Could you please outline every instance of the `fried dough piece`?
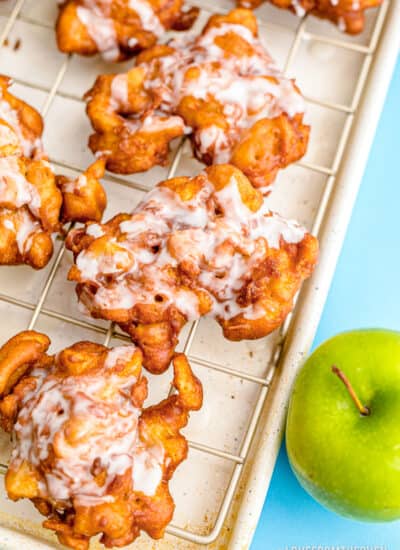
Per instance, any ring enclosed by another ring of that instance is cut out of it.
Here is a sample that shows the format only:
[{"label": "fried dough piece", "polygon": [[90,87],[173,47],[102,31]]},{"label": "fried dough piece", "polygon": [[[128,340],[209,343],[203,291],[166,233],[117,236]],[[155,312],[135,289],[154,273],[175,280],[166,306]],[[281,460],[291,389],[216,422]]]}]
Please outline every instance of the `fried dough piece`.
[{"label": "fried dough piece", "polygon": [[[287,9],[302,17],[308,13],[315,15],[320,18],[329,20],[336,24],[341,31],[351,34],[358,34],[363,31],[365,23],[365,10],[381,5],[382,0],[278,0],[269,0],[269,2],[280,8]],[[266,0],[237,0],[237,5],[246,8],[256,8]]]},{"label": "fried dough piece", "polygon": [[119,214],[105,224],[90,224],[69,234],[66,245],[74,252],[75,262],[69,273],[69,280],[76,281],[78,300],[93,317],[111,320],[119,324],[143,351],[145,367],[153,372],[161,372],[167,368],[175,348],[180,330],[187,321],[206,316],[214,317],[223,328],[224,334],[230,340],[253,339],[265,336],[279,326],[293,307],[293,299],[303,280],[311,274],[317,261],[318,241],[295,222],[286,220],[268,210],[261,194],[238,169],[230,165],[219,165],[208,168],[195,178],[181,177],[162,182],[146,196],[131,214]]},{"label": "fried dough piece", "polygon": [[257,22],[251,10],[237,9],[226,15],[212,15],[199,36],[173,40],[167,45],[157,45],[143,52],[137,57],[135,66],[128,73],[116,75],[101,75],[87,94],[87,112],[95,132],[89,139],[89,146],[93,152],[105,155],[108,170],[124,174],[147,170],[156,164],[167,164],[170,140],[185,134],[189,135],[195,157],[208,165],[229,162],[241,168],[255,186],[267,191],[279,170],[303,156],[308,145],[309,127],[303,124],[304,101],[294,82],[282,75],[264,49],[258,37]]},{"label": "fried dough piece", "polygon": [[104,191],[98,180],[104,175],[105,161],[100,159],[73,183],[62,176],[56,178],[47,160],[41,141],[43,126],[42,118],[36,110],[7,91],[11,81],[6,77],[0,75],[0,265],[27,264],[38,270],[46,266],[53,253],[52,233],[59,232],[66,221],[99,221],[106,206],[106,200]]},{"label": "fried dough piece", "polygon": [[50,233],[44,230],[39,221],[37,221],[28,208],[25,206],[16,210],[9,210],[4,208],[0,208],[0,265],[14,265],[25,264],[29,265],[35,269],[42,269],[47,265],[53,253],[53,245]]},{"label": "fried dough piece", "polygon": [[[62,196],[56,184],[54,175],[47,161],[43,158],[33,159],[23,156],[22,149],[29,150],[30,144],[28,138],[23,146],[18,135],[10,125],[6,123],[3,117],[5,99],[3,99],[0,108],[0,259],[1,265],[11,265],[25,263],[37,269],[43,268],[48,263],[53,251],[51,233],[60,230],[59,216],[62,200]],[[30,150],[34,156],[42,150],[39,146]],[[22,136],[24,125],[20,130]]]},{"label": "fried dough piece", "polygon": [[[35,159],[45,157],[41,140],[44,128],[42,116],[31,106],[22,100],[16,97],[7,90],[13,81],[5,75],[0,75],[0,119],[3,124],[5,123],[14,130],[18,138],[19,147],[22,151],[22,155],[30,159]],[[1,141],[5,140],[3,133]]]},{"label": "fried dough piece", "polygon": [[105,163],[104,159],[99,159],[80,175],[74,181],[64,176],[57,176],[57,183],[63,195],[63,202],[61,214],[61,218],[64,223],[70,221],[78,221],[84,223],[88,221],[100,221],[107,204],[107,200],[105,192],[99,180],[104,176],[105,170]]},{"label": "fried dough piece", "polygon": [[147,381],[141,373],[142,353],[134,345],[111,348],[89,342],[79,342],[54,356],[45,354],[51,342],[45,335],[31,331],[19,333],[0,349],[0,419],[2,427],[14,435],[14,447],[5,480],[8,495],[13,500],[29,497],[40,512],[47,517],[43,525],[55,531],[60,542],[76,550],[87,550],[91,536],[101,535],[101,541],[106,547],[129,545],[143,530],[154,538],[161,538],[174,513],[174,503],[169,491],[168,483],[177,467],[187,456],[188,446],[180,431],[187,423],[190,410],[198,410],[202,403],[202,388],[182,353],[173,357],[175,393],[157,405],[144,408],[143,403],[147,396]]},{"label": "fried dough piece", "polygon": [[191,27],[197,17],[199,10],[193,7],[183,12],[183,0],[67,0],[62,3],[56,26],[57,41],[59,49],[63,52],[90,56],[100,53],[106,61],[122,61],[155,44],[158,39],[169,29],[185,30]]}]

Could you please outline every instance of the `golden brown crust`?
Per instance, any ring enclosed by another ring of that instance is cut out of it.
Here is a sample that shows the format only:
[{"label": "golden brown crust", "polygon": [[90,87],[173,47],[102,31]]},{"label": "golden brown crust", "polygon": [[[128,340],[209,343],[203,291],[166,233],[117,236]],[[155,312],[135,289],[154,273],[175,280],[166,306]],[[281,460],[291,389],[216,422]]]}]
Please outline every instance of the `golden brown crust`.
[{"label": "golden brown crust", "polygon": [[32,331],[25,331],[11,338],[0,350],[0,397],[8,394],[11,390],[30,367],[39,362],[47,351],[50,345],[50,340],[46,335]]},{"label": "golden brown crust", "polygon": [[[365,11],[369,9],[380,5],[383,0],[361,0],[357,2],[353,0],[339,0],[335,3],[330,0],[298,0],[295,2],[292,0],[269,0],[269,2],[282,9],[288,9],[299,15],[310,13],[323,19],[327,19],[338,25],[341,30],[350,34],[358,34],[363,31],[365,23]],[[249,8],[256,8],[266,0],[237,0],[237,5]]]},{"label": "golden brown crust", "polygon": [[205,172],[194,178],[181,177],[161,182],[130,215],[120,214],[101,226],[94,237],[90,225],[69,234],[66,245],[75,255],[75,264],[71,267],[68,279],[77,282],[76,290],[80,302],[92,316],[117,322],[141,349],[144,355],[144,366],[153,372],[162,372],[167,368],[176,347],[180,331],[187,321],[205,315],[214,317],[222,327],[226,337],[232,340],[261,338],[278,327],[293,307],[293,299],[302,283],[312,272],[318,258],[318,244],[316,239],[299,226],[267,211],[261,194],[238,169],[230,165],[218,165],[207,168]]},{"label": "golden brown crust", "polygon": [[0,162],[4,184],[0,196],[0,265],[13,265],[25,263],[36,269],[40,269],[47,265],[53,251],[51,233],[60,230],[59,216],[62,200],[62,196],[56,185],[54,175],[47,161],[41,159],[33,160],[18,153],[1,157]]},{"label": "golden brown crust", "polygon": [[[35,219],[25,207],[14,212],[5,210],[0,210],[0,265],[16,265],[25,264],[29,265],[35,269],[41,269],[47,265],[53,253],[53,245],[51,237],[48,233],[40,229],[39,225],[35,225]],[[28,224],[33,224],[34,228],[30,236],[29,247],[21,251],[16,237],[16,233],[24,233],[24,227]]]},{"label": "golden brown crust", "polygon": [[[56,27],[57,42],[60,50],[65,53],[75,53],[86,56],[91,56],[101,52],[107,60],[116,61],[125,61],[142,50],[153,46],[160,34],[170,29],[185,30],[191,27],[197,17],[199,10],[193,7],[186,11],[182,11],[183,0],[137,0],[138,11],[135,11],[135,3],[128,0],[96,0],[88,2],[87,0],[67,0],[61,5]],[[139,15],[144,9],[143,20]]]},{"label": "golden brown crust", "polygon": [[100,221],[107,204],[107,198],[104,190],[99,180],[104,176],[105,170],[105,163],[104,159],[99,159],[85,170],[74,182],[64,176],[57,176],[57,184],[61,190],[63,195],[63,201],[61,213],[61,219],[63,223],[68,222],[75,221],[84,223],[88,221]]},{"label": "golden brown crust", "polygon": [[[36,332],[22,332],[6,343],[0,351],[0,380],[3,397],[0,401],[0,423],[11,432],[15,431],[16,442],[12,460],[6,475],[6,488],[10,499],[30,498],[41,514],[47,516],[44,526],[55,531],[61,543],[77,550],[87,550],[91,536],[101,535],[101,541],[106,547],[128,545],[144,530],[153,538],[160,538],[173,515],[174,503],[167,485],[176,468],[187,457],[187,442],[179,432],[187,423],[190,410],[198,410],[202,403],[202,386],[192,372],[184,354],[174,356],[174,385],[177,392],[156,405],[143,409],[143,402],[147,395],[146,379],[141,374],[141,352],[133,346],[111,349],[89,342],[79,342],[53,357],[45,355],[50,342],[46,336]],[[151,492],[143,481],[142,469],[135,475],[135,465],[141,453],[150,453],[145,460],[156,461],[156,466],[145,466],[145,475],[152,475],[151,467],[160,469],[159,479]],[[125,470],[109,470],[108,456],[112,456],[114,461],[121,460],[119,452],[140,453]],[[100,445],[104,446],[104,453],[86,466],[81,463],[82,457],[95,456],[86,449]],[[104,435],[100,432],[103,400],[112,421],[104,423]],[[74,485],[69,477],[63,478],[63,472],[66,467],[82,480]],[[124,432],[124,427],[130,418],[137,433]],[[118,410],[122,411],[122,423],[113,427],[114,417],[118,423]],[[85,405],[85,391],[90,395],[90,409]],[[130,447],[120,450],[127,437]],[[35,439],[29,440],[30,429],[35,431]],[[88,493],[88,487],[94,487],[96,495]],[[49,481],[53,473],[60,481]],[[58,483],[62,483],[63,493],[59,491]]]},{"label": "golden brown crust", "polygon": [[[31,106],[22,100],[10,93],[8,89],[12,83],[12,79],[4,75],[0,75],[0,94],[3,100],[9,105],[15,116],[20,130],[20,136],[23,138],[18,141],[25,141],[22,144],[24,156],[31,158],[40,158],[43,154],[41,139],[44,127],[41,115]],[[10,124],[9,120],[5,121]]]},{"label": "golden brown crust", "polygon": [[77,221],[100,220],[106,205],[106,197],[99,180],[104,174],[104,160],[98,160],[82,175],[74,183],[63,176],[55,176],[44,152],[41,141],[43,129],[43,122],[39,113],[32,107],[10,93],[7,88],[12,83],[8,77],[0,76],[0,172],[0,265],[16,265],[24,263],[38,269],[45,267],[51,258],[53,251],[52,234],[62,230],[62,223],[69,221]]},{"label": "golden brown crust", "polygon": [[157,45],[143,52],[137,57],[135,66],[126,74],[99,76],[91,90],[87,94],[87,112],[95,132],[89,139],[89,146],[94,153],[105,155],[108,170],[125,174],[147,170],[156,164],[164,165],[168,161],[169,145],[172,140],[189,133],[194,155],[207,165],[229,162],[241,168],[256,187],[267,189],[280,169],[302,157],[308,145],[309,127],[303,124],[304,103],[298,89],[293,82],[280,74],[259,41],[256,19],[250,10],[236,9],[225,15],[212,15],[199,37],[183,42],[173,41],[166,45]]},{"label": "golden brown crust", "polygon": [[[89,147],[94,152],[105,152],[106,164],[109,170],[118,173],[128,174],[147,170],[157,164],[166,165],[169,151],[169,143],[174,139],[183,135],[184,127],[181,120],[176,117],[176,124],[168,124],[167,128],[163,127],[158,131],[147,132],[139,131],[132,132],[131,128],[125,124],[125,117],[129,115],[140,115],[152,107],[151,101],[144,90],[144,71],[134,68],[127,74],[129,105],[128,109],[121,108],[121,112],[113,111],[109,106],[114,75],[102,75],[97,78],[93,88],[85,95],[88,99],[87,113],[96,132],[89,139]],[[170,123],[170,117],[164,115],[160,117],[160,121]]]},{"label": "golden brown crust", "polygon": [[285,114],[273,119],[265,119],[257,122],[243,135],[242,139],[234,148],[232,152],[231,163],[239,168],[257,188],[269,187],[273,182],[282,166],[286,166],[300,159],[306,150],[309,136],[309,128],[302,123],[302,115],[297,115],[291,119]]}]

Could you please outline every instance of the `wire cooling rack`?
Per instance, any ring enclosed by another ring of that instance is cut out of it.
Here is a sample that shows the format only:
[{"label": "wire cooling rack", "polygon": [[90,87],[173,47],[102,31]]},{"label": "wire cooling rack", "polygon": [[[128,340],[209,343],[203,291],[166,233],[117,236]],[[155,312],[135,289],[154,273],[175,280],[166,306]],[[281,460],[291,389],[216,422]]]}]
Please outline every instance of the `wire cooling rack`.
[{"label": "wire cooling rack", "polygon": [[[187,464],[175,488],[172,483],[173,495],[177,503],[177,516],[183,518],[181,522],[170,524],[166,533],[193,543],[205,545],[212,543],[220,534],[236,493],[243,469],[249,457],[251,445],[282,350],[291,320],[290,315],[279,331],[258,343],[234,344],[224,341],[209,321],[194,322],[183,334],[180,345],[202,380],[206,377],[205,410],[191,416],[196,428],[187,432],[190,450]],[[284,213],[299,218],[317,237],[326,211],[378,43],[390,0],[384,0],[380,8],[369,13],[367,29],[362,37],[355,38],[339,34],[330,24],[309,19],[300,20],[287,13],[266,6],[258,11],[261,34],[267,46],[286,74],[297,77],[311,112],[308,119],[316,133],[314,146],[305,159],[280,174],[277,195],[272,194],[270,203]],[[48,37],[53,31],[54,0],[44,1],[41,6],[34,0],[3,1],[0,61],[0,71],[10,73],[28,101],[37,96],[41,99],[41,112],[46,121],[46,133],[52,127],[48,141],[57,140],[57,132],[67,121],[70,107],[79,103],[80,115],[84,121],[81,86],[76,84],[76,71],[88,69],[89,75],[82,80],[91,84],[95,73],[111,69],[98,66],[98,61],[66,56],[57,57],[60,62],[56,71],[48,71],[46,52],[55,45],[46,43],[41,52],[42,57],[19,46],[19,39],[25,40],[24,31]],[[52,262],[46,270],[34,275],[22,268],[22,276],[16,275],[15,283],[20,290],[14,291],[10,268],[2,268],[0,302],[9,305],[24,325],[19,329],[40,329],[48,321],[59,326],[59,340],[72,331],[108,344],[128,339],[111,324],[84,319],[77,311],[72,286],[65,286],[64,279],[70,260],[63,243],[58,241]],[[190,174],[200,170],[200,165],[191,158],[182,140],[173,151],[168,173],[156,168],[146,176],[119,177],[108,174],[106,185],[111,194],[118,192],[123,209],[132,209],[125,204],[128,197],[133,202],[149,189],[149,183],[180,173]],[[72,152],[53,151],[50,143],[51,162],[57,171],[81,171],[87,165],[72,143]],[[212,485],[218,485],[217,497],[212,496],[214,507],[198,492],[197,521],[181,512],[188,502],[193,508],[193,498],[181,498],[184,486],[196,499],[198,486],[192,486],[198,476],[206,494]],[[346,68],[337,78],[336,88],[342,90],[335,97],[318,77],[327,68],[332,71],[336,61]],[[232,7],[228,0],[221,0],[217,10],[213,1],[192,2],[202,8],[198,28],[212,12],[223,11]],[[213,394],[212,387],[215,383],[218,392],[225,388],[232,402],[245,392],[244,384],[251,384],[244,406],[238,398],[238,405],[232,409]],[[158,398],[168,393],[169,383],[167,374],[160,377],[150,377]],[[25,299],[25,278],[34,289],[34,299]],[[29,61],[25,69],[14,69],[15,59],[23,57]],[[218,479],[210,472],[214,467],[214,457],[226,465],[216,469]],[[238,429],[236,434],[226,418],[231,414]],[[36,79],[35,72],[46,73],[46,78]],[[313,72],[310,85],[303,87],[301,80],[307,81]],[[86,137],[83,132],[79,146],[83,147]],[[6,465],[0,463],[0,473],[5,473]],[[226,432],[229,436],[233,445],[228,446]],[[308,58],[310,51],[319,54]],[[57,298],[61,305],[53,307]],[[204,413],[206,420],[197,420]]]}]

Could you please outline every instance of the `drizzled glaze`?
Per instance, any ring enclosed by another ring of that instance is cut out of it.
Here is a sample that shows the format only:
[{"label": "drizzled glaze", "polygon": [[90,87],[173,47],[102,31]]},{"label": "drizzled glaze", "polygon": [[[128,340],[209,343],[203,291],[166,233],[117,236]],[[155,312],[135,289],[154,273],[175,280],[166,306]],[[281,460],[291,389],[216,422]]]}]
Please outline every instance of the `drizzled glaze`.
[{"label": "drizzled glaze", "polygon": [[[15,428],[16,442],[12,455],[11,468],[17,468],[25,460],[37,469],[51,456],[52,464],[51,469],[42,468],[42,478],[39,484],[40,497],[61,503],[88,506],[114,501],[114,497],[107,493],[107,489],[116,476],[123,475],[130,469],[133,490],[142,492],[147,495],[154,495],[162,479],[162,469],[164,454],[162,447],[146,447],[138,436],[138,420],[142,411],[134,406],[129,396],[131,389],[136,381],[134,377],[120,376],[110,369],[117,364],[123,364],[131,359],[136,350],[134,345],[115,348],[109,351],[105,363],[105,371],[102,375],[88,374],[61,377],[38,367],[31,373],[36,379],[36,388],[25,395]],[[95,479],[98,472],[102,472],[102,482]]]},{"label": "drizzled glaze", "polygon": [[77,14],[80,21],[86,28],[89,35],[95,43],[99,51],[105,60],[112,61],[117,61],[119,54],[119,48],[116,31],[114,27],[114,23],[112,19],[105,17],[101,10],[97,5],[96,1],[85,0],[84,6],[77,6]]},{"label": "drizzled glaze", "polygon": [[[43,155],[43,146],[40,138],[30,139],[25,136],[19,118],[18,113],[3,96],[3,92],[0,88],[0,147],[12,145],[14,149],[13,153],[0,157],[0,201],[1,209],[0,224],[8,230],[14,233],[19,252],[24,255],[30,248],[34,235],[43,232],[41,224],[34,218],[40,218],[41,198],[37,189],[26,178],[23,172],[25,165],[22,155],[28,159],[39,158]],[[17,213],[14,211],[26,206],[28,210],[24,209]]]},{"label": "drizzled glaze", "polygon": [[[283,244],[300,242],[305,237],[305,229],[268,211],[265,202],[255,213],[248,208],[241,197],[236,176],[232,175],[228,184],[217,192],[205,173],[195,179],[202,186],[190,201],[182,201],[177,193],[162,185],[152,190],[133,212],[129,219],[121,222],[116,233],[109,231],[107,225],[100,226],[102,234],[76,256],[76,266],[79,271],[79,281],[90,284],[80,297],[89,311],[100,308],[109,310],[130,309],[140,304],[154,304],[165,309],[173,305],[189,320],[197,319],[204,311],[200,312],[200,296],[209,303],[207,315],[219,319],[231,319],[240,313],[247,319],[256,319],[266,314],[256,303],[244,304],[239,300],[241,290],[252,276],[253,270],[268,257],[268,251],[272,248],[279,249]],[[92,236],[100,233],[98,228],[94,232],[89,224],[85,234]],[[185,273],[192,282],[185,287]]]},{"label": "drizzled glaze", "polygon": [[47,264],[53,251],[52,234],[61,230],[61,225],[69,221],[83,221],[100,219],[106,204],[105,194],[99,182],[104,172],[104,161],[97,161],[73,181],[62,175],[55,175],[42,145],[43,120],[39,113],[32,107],[10,93],[8,88],[12,82],[8,77],[0,77],[0,265],[18,265],[24,263],[40,270]]},{"label": "drizzled glaze", "polygon": [[[40,219],[41,198],[37,188],[28,181],[24,175],[25,163],[21,153],[31,156],[41,145],[40,140],[30,141],[24,138],[16,111],[4,100],[0,100],[0,125],[1,147],[13,146],[14,152],[7,155],[0,156],[0,226],[14,233],[19,253],[23,255],[27,253],[31,247],[34,236],[43,232],[42,226],[35,218]],[[8,125],[1,122],[5,121]]]},{"label": "drizzled glaze", "polygon": [[0,214],[0,224],[6,229],[14,233],[18,250],[21,255],[27,254],[32,245],[32,242],[35,236],[43,233],[43,229],[40,223],[32,216],[28,210],[24,209],[13,211],[2,207]]},{"label": "drizzled glaze", "polygon": [[143,29],[147,31],[152,32],[155,36],[159,37],[163,34],[165,30],[159,19],[155,13],[152,6],[148,1],[144,0],[129,0],[128,2],[129,8],[136,12],[140,19]]},{"label": "drizzled glaze", "polygon": [[[233,147],[238,141],[245,130],[249,128],[257,121],[264,118],[274,118],[285,112],[291,117],[304,112],[305,108],[303,99],[291,80],[283,76],[265,50],[257,37],[245,26],[235,23],[225,23],[211,26],[198,37],[180,38],[168,43],[174,52],[137,65],[145,71],[144,89],[155,99],[158,114],[171,115],[178,113],[182,100],[188,96],[207,101],[211,99],[217,101],[223,108],[225,124],[224,128],[214,124],[201,128],[195,128],[193,139],[200,153],[211,155],[212,159],[211,163],[221,163],[229,161]],[[111,89],[110,110],[126,109],[128,101],[128,80],[125,75],[118,75],[114,77]],[[215,39],[232,34],[245,41],[250,47],[251,54],[234,55],[218,45]],[[148,116],[156,111],[147,110],[143,118],[127,119],[124,125],[131,130],[146,132],[157,131]],[[175,125],[179,124],[179,117],[173,116]],[[193,69],[198,69],[198,75],[193,77]],[[153,115],[153,122],[157,123],[158,117]],[[185,133],[192,131],[186,127]],[[182,118],[181,125],[185,124]]]},{"label": "drizzled glaze", "polygon": [[77,178],[69,180],[61,185],[63,193],[73,193],[71,194],[77,193],[86,187],[88,183],[87,178],[85,174],[80,174]]},{"label": "drizzled glaze", "polygon": [[[77,8],[77,14],[80,21],[86,28],[89,35],[95,43],[99,51],[105,60],[110,61],[115,61],[119,58],[120,50],[118,38],[114,19],[111,16],[111,11],[114,0],[83,0]],[[137,14],[140,20],[141,26],[143,30],[151,32],[157,37],[162,35],[164,28],[148,0],[127,0],[127,7]],[[135,45],[137,39],[131,38],[129,44],[130,48]]]},{"label": "drizzled glaze", "polygon": [[[19,144],[25,157],[30,158],[41,158],[43,151],[43,146],[40,138],[30,139],[26,137],[21,126],[18,115],[18,112],[4,99],[2,90],[0,88],[0,119],[6,122],[14,131],[19,140]],[[4,125],[2,130],[4,133]]]},{"label": "drizzled glaze", "polygon": [[[304,17],[306,13],[306,9],[303,6],[300,0],[292,0],[292,7],[294,8],[296,15],[300,17]],[[332,5],[334,1],[336,1],[337,0],[332,0]]]},{"label": "drizzled glaze", "polygon": [[27,205],[32,213],[39,218],[39,210],[41,206],[41,199],[36,187],[31,184],[26,178],[22,172],[19,162],[19,156],[12,155],[5,157],[0,157],[0,203],[18,208]]}]

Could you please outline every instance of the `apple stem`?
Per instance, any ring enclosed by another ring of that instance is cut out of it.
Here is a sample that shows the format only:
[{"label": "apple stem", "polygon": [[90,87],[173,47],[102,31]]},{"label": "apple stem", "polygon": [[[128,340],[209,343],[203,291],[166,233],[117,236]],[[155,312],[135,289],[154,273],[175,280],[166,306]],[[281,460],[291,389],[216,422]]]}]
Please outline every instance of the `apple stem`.
[{"label": "apple stem", "polygon": [[344,384],[348,391],[352,399],[359,411],[362,416],[366,416],[370,415],[370,409],[362,404],[351,384],[346,376],[337,366],[333,365],[331,368],[332,372],[337,375]]}]

